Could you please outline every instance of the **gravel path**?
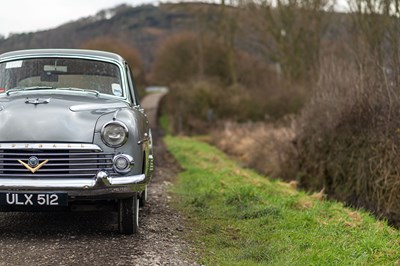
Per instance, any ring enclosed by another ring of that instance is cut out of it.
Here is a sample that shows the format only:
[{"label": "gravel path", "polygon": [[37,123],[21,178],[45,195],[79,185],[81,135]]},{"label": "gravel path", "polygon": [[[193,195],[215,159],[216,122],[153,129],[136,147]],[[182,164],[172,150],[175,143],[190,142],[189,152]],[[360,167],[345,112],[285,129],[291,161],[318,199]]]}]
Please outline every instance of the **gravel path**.
[{"label": "gravel path", "polygon": [[0,265],[196,265],[195,260],[196,256],[185,238],[185,234],[190,228],[186,227],[184,218],[169,206],[169,197],[167,191],[176,176],[179,169],[173,158],[166,151],[158,130],[153,130],[156,164],[156,171],[149,190],[149,202],[141,211],[139,234],[128,236],[119,234],[117,230],[117,218],[116,213],[99,212],[26,213],[0,213]]},{"label": "gravel path", "polygon": [[159,104],[166,93],[155,93],[145,96],[141,102],[142,107],[146,110],[146,113],[148,117],[150,126],[152,128],[156,128],[157,126],[158,110]]}]

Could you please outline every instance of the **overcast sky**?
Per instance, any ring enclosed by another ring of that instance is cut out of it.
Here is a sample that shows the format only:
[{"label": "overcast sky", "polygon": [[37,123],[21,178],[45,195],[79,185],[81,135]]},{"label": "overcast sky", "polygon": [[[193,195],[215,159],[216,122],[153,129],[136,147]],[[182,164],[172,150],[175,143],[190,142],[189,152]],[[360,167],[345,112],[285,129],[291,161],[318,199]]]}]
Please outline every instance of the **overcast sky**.
[{"label": "overcast sky", "polygon": [[96,14],[100,10],[113,7],[120,4],[125,3],[135,6],[146,3],[158,4],[159,0],[72,0],[7,0],[5,1],[1,1],[0,14],[0,34],[6,36],[10,33],[15,33],[28,32],[53,28],[70,21]]},{"label": "overcast sky", "polygon": [[[0,35],[7,36],[11,33],[16,33],[29,32],[54,28],[65,23],[84,17],[94,15],[99,11],[103,9],[111,8],[124,3],[134,6],[151,3],[156,5],[160,2],[176,2],[180,0],[113,0],[7,0],[1,1],[0,8]],[[346,0],[338,0],[339,3],[337,8],[342,11]]]}]

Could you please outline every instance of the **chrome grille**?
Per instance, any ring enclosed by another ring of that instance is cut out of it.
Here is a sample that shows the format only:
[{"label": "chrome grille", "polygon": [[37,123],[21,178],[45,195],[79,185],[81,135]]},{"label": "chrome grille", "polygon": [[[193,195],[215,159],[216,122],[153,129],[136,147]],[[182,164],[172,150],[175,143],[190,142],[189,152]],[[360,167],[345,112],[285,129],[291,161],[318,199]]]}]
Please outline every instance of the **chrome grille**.
[{"label": "chrome grille", "polygon": [[[37,146],[34,148],[21,148],[21,145],[13,146],[2,144],[0,147],[0,178],[5,177],[24,178],[29,177],[42,178],[83,177],[93,177],[101,170],[113,173],[113,165],[112,160],[115,154],[103,152],[99,147],[93,145],[81,145],[79,148],[76,144],[68,150],[67,145],[46,145],[41,149]],[[40,163],[46,160],[49,161],[33,174],[17,160],[28,163],[28,159],[33,156],[36,156]]]}]

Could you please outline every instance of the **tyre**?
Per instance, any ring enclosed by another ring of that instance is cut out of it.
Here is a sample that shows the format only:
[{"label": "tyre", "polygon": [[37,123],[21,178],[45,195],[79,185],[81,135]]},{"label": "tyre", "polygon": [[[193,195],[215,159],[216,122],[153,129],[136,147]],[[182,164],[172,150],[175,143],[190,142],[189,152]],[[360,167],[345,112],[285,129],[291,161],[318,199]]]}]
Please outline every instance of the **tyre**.
[{"label": "tyre", "polygon": [[133,234],[137,233],[139,225],[139,201],[137,196],[137,192],[133,196],[125,199],[120,199],[118,209],[119,231],[124,234]]},{"label": "tyre", "polygon": [[147,185],[145,189],[143,192],[142,191],[139,199],[139,205],[140,207],[144,207],[145,206],[148,199],[148,190]]}]

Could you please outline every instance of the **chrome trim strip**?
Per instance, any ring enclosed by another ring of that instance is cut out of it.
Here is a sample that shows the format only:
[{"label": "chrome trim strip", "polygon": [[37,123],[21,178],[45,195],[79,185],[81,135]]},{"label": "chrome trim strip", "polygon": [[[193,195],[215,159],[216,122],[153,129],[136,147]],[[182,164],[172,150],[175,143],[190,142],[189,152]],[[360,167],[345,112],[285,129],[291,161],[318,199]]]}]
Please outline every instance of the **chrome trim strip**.
[{"label": "chrome trim strip", "polygon": [[83,173],[69,174],[71,173],[58,175],[56,174],[40,174],[36,173],[34,174],[30,174],[29,172],[26,174],[4,174],[0,174],[0,181],[1,183],[1,178],[5,178],[10,177],[21,179],[26,178],[44,178],[61,179],[64,177],[78,178],[81,177],[89,177],[93,178],[95,175],[95,173]]},{"label": "chrome trim strip", "polygon": [[[38,155],[42,157],[45,156],[88,156],[103,155],[107,155],[111,157],[115,154],[111,153],[67,153],[37,153],[33,152],[27,153],[11,153],[5,152],[7,153],[0,152],[0,156],[27,156]],[[96,157],[83,157],[89,159],[93,159]],[[0,149],[1,151],[1,147]]]},{"label": "chrome trim strip", "polygon": [[[94,163],[69,163],[71,164],[65,163],[57,163],[53,164],[53,163],[49,166],[55,167],[55,166],[59,167],[64,166],[68,167],[67,169],[72,166],[110,166],[111,170],[114,163],[110,162],[96,163],[98,162]],[[16,163],[1,163],[1,157],[0,160],[0,166],[15,166],[20,167],[21,165],[22,164]],[[95,158],[97,159],[93,159],[93,161],[99,161],[99,159]],[[14,159],[10,159],[7,161],[15,161]],[[67,160],[65,159],[61,160],[63,161]],[[87,161],[89,160],[84,160]],[[0,171],[2,170],[1,168]],[[54,161],[53,159],[52,161]]]},{"label": "chrome trim strip", "polygon": [[30,149],[51,150],[67,150],[88,150],[103,151],[98,145],[92,144],[87,144],[65,143],[0,143],[0,149],[15,150]]},{"label": "chrome trim strip", "polygon": [[135,184],[141,182],[145,180],[145,175],[143,174],[140,175],[130,176],[114,178],[110,178],[106,179],[110,182],[110,185],[126,185]]},{"label": "chrome trim strip", "polygon": [[84,178],[76,179],[25,179],[27,178],[21,179],[16,179],[6,178],[0,180],[0,188],[16,188],[20,189],[39,188],[77,188],[94,187],[96,183],[95,179],[82,179]]},{"label": "chrome trim strip", "polygon": [[[92,172],[99,171],[99,169],[99,168],[61,168],[55,169],[51,168],[49,169],[41,168],[39,173],[43,173],[54,172],[54,175],[57,175],[59,171],[60,172],[77,172],[75,171],[87,172],[91,171]],[[1,172],[1,170],[8,171],[26,173],[27,171],[27,169],[23,168],[8,168],[6,169],[0,169]],[[100,169],[105,170],[112,171],[113,169],[113,167],[103,167],[105,168],[100,168]],[[0,176],[5,176],[8,174],[0,174]],[[94,174],[92,173],[91,175],[93,176]],[[37,175],[36,173],[35,171],[35,175]]]},{"label": "chrome trim strip", "polygon": [[[73,162],[80,161],[103,161],[112,160],[112,156],[108,157],[91,157],[73,158],[53,158],[52,156],[51,160],[52,162],[57,161],[67,161],[65,160],[71,161],[75,161]],[[0,161],[15,161],[21,158],[17,157],[19,158],[0,158]],[[0,154],[0,156],[6,155],[8,154]],[[51,159],[49,158],[40,158],[43,159]],[[106,162],[102,163],[99,164],[106,164]],[[28,156],[30,155],[25,155]],[[40,155],[39,153],[38,155]]]},{"label": "chrome trim strip", "polygon": [[125,186],[134,185],[141,182],[145,181],[145,177],[144,173],[139,175],[135,175],[122,177],[108,177],[93,179],[86,178],[72,179],[65,179],[67,178],[59,179],[31,179],[25,178],[21,179],[7,178],[0,178],[0,189],[16,189],[20,190],[31,189],[82,189],[87,190],[91,189],[104,188],[123,185]]},{"label": "chrome trim strip", "polygon": [[75,105],[70,107],[70,110],[74,112],[84,111],[101,110],[105,110],[110,109],[110,112],[114,111],[115,109],[126,108],[128,107],[126,103],[110,103],[106,104],[89,104]]}]

